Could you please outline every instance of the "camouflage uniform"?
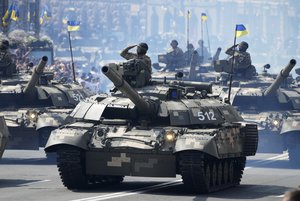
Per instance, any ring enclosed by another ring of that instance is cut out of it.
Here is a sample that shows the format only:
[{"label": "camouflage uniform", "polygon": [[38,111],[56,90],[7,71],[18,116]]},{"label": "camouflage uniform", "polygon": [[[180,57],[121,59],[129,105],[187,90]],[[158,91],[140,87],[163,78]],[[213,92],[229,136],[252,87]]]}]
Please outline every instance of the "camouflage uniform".
[{"label": "camouflage uniform", "polygon": [[234,66],[235,70],[245,70],[249,67],[250,67],[252,62],[251,61],[251,57],[249,53],[245,51],[236,50],[234,51],[235,46],[231,46],[233,47],[228,48],[225,53],[231,56],[229,59],[229,64],[232,64],[233,56],[233,52],[235,52],[234,59]]},{"label": "camouflage uniform", "polygon": [[120,55],[124,58],[128,60],[131,59],[139,59],[143,60],[146,64],[147,65],[147,69],[151,76],[152,70],[151,63],[151,59],[146,55],[140,55],[133,53],[128,52],[130,48],[126,47],[128,48],[126,48],[122,51]]}]

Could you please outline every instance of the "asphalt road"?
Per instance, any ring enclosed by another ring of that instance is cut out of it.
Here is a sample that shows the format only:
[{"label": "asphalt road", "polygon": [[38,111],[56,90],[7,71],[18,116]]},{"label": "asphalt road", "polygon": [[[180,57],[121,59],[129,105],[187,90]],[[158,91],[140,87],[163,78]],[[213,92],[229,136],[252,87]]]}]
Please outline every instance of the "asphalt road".
[{"label": "asphalt road", "polygon": [[184,191],[180,176],[176,178],[155,178],[133,177],[125,177],[124,181],[121,185],[113,186],[104,186],[98,185],[89,190],[81,191],[68,191],[62,184],[59,177],[55,161],[47,160],[43,150],[35,151],[13,150],[6,150],[3,157],[0,161],[0,201],[96,201],[105,200],[130,201],[134,200],[145,201],[172,201],[176,200],[191,201],[216,201],[220,200],[224,201],[245,200],[278,201],[282,200],[284,192],[300,185],[300,169],[291,168],[287,159],[287,154],[258,154],[253,157],[249,157],[247,161],[247,166],[240,186],[214,193],[202,195],[191,194]]}]

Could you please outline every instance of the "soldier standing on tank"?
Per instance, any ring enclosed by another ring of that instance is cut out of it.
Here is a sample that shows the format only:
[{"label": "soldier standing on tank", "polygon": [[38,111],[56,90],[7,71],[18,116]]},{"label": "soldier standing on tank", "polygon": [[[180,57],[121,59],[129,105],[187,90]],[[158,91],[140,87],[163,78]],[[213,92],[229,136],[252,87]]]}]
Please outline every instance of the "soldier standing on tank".
[{"label": "soldier standing on tank", "polygon": [[[233,52],[234,54],[234,72],[240,73],[238,72],[243,72],[248,69],[247,68],[251,66],[251,57],[249,53],[245,51],[248,49],[248,43],[244,41],[242,41],[242,42],[231,47],[227,49],[225,53],[229,55],[230,55],[229,60],[229,64],[232,65],[233,59]],[[238,48],[236,51],[235,48],[238,47]]]},{"label": "soldier standing on tank", "polygon": [[0,72],[2,72],[2,75],[7,76],[12,76],[13,72],[14,74],[16,70],[16,67],[13,61],[12,56],[8,49],[9,47],[9,41],[7,40],[2,40],[1,44],[0,45]]},{"label": "soldier standing on tank", "polygon": [[[120,54],[122,57],[128,60],[133,59],[139,59],[143,60],[147,67],[147,70],[150,76],[151,76],[152,70],[151,63],[151,59],[146,54],[148,49],[148,45],[145,43],[140,43],[137,45],[133,45],[129,46],[123,50]],[[130,53],[129,50],[133,48],[137,46],[136,53]]]},{"label": "soldier standing on tank", "polygon": [[178,43],[177,40],[172,40],[170,44],[171,46],[171,48],[168,52],[166,56],[166,68],[171,70],[175,70],[175,68],[180,67],[182,67],[185,63],[184,54],[181,48],[178,47]]}]

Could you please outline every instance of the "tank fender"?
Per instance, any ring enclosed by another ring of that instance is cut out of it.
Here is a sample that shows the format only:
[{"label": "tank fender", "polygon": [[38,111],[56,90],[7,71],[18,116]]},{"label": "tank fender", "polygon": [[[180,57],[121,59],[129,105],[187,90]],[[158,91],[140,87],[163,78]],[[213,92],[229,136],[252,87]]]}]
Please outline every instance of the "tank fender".
[{"label": "tank fender", "polygon": [[82,129],[64,128],[60,128],[52,131],[50,136],[45,147],[45,151],[48,152],[55,152],[57,148],[61,145],[69,145],[77,147],[83,149],[87,150],[88,148],[88,144],[92,135],[87,129]]},{"label": "tank fender", "polygon": [[214,141],[214,136],[209,135],[189,134],[186,134],[178,137],[175,144],[174,154],[182,151],[194,150],[201,151],[205,153],[208,153],[213,156],[219,158],[219,155],[217,149],[216,144]]},{"label": "tank fender", "polygon": [[2,157],[4,150],[8,141],[9,136],[9,132],[5,122],[4,117],[0,116],[0,158]]},{"label": "tank fender", "polygon": [[63,124],[65,120],[68,115],[69,114],[59,113],[61,114],[53,113],[44,113],[40,115],[39,116],[36,125],[36,130],[39,130],[46,127],[53,127],[57,128]]},{"label": "tank fender", "polygon": [[283,120],[282,124],[282,128],[280,132],[281,135],[284,134],[291,132],[299,132],[300,130],[300,119],[296,119],[291,117],[288,118]]}]

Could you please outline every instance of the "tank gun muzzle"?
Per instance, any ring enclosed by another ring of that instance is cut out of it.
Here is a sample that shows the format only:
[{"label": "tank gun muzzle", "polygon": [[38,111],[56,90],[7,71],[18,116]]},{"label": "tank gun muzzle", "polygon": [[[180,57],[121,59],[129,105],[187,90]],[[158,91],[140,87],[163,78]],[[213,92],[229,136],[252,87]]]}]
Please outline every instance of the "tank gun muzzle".
[{"label": "tank gun muzzle", "polygon": [[296,64],[296,60],[295,59],[291,59],[287,66],[283,69],[280,72],[277,76],[274,82],[267,88],[263,94],[265,95],[263,96],[268,96],[274,94],[278,88],[279,88],[282,83],[289,75],[289,74],[293,68]]},{"label": "tank gun muzzle", "polygon": [[27,94],[31,93],[36,85],[37,85],[39,79],[43,72],[48,60],[48,58],[47,56],[43,56],[38,65],[34,68],[33,73],[30,80],[29,81],[26,86],[24,90],[24,93]]}]

